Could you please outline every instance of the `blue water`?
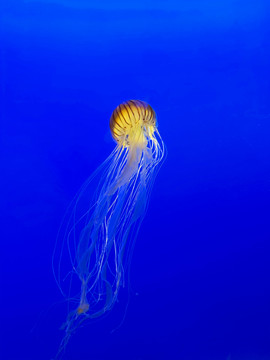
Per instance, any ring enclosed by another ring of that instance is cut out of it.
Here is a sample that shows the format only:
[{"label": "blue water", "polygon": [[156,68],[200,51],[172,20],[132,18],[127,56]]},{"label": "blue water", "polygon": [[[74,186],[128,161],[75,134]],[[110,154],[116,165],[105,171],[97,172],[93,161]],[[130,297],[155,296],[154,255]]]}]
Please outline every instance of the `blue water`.
[{"label": "blue water", "polygon": [[62,336],[60,328],[66,318],[66,309],[52,274],[51,262],[56,236],[65,210],[82,183],[105,159],[115,147],[109,131],[109,119],[114,107],[127,99],[141,99],[151,104],[158,116],[159,130],[168,149],[168,156],[156,179],[147,213],[137,239],[131,265],[131,296],[125,317],[126,296],[119,296],[119,301],[107,317],[99,321],[85,323],[69,341],[64,360],[150,360],[154,359],[189,360],[270,360],[270,267],[269,256],[270,225],[270,5],[268,0],[236,0],[122,1],[50,0],[23,1],[9,0],[0,4],[1,37],[0,42],[1,126],[0,130],[1,152],[1,312],[0,355],[2,360],[48,360],[54,356]]}]

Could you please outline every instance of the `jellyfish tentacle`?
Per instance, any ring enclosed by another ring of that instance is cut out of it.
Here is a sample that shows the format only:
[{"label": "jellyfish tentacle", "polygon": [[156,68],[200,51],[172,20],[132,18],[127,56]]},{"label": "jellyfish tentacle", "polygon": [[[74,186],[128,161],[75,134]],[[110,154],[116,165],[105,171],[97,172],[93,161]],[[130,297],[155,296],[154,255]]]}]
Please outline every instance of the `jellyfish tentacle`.
[{"label": "jellyfish tentacle", "polygon": [[[54,274],[57,283],[63,295],[67,296],[69,312],[64,326],[65,330],[65,335],[60,345],[58,355],[63,352],[72,334],[86,318],[98,318],[110,310],[117,300],[120,288],[125,286],[126,270],[129,278],[130,260],[141,222],[147,209],[149,197],[156,175],[165,155],[165,146],[157,129],[156,114],[150,105],[140,100],[129,100],[118,106],[112,114],[110,121],[111,134],[117,145],[110,156],[84,184],[69,208],[70,212],[66,222],[66,227],[63,231],[63,242],[57,241],[53,257],[54,264],[58,253],[59,264],[55,267]],[[66,257],[70,261],[71,269],[67,269]],[[72,310],[73,302],[77,302],[76,308]],[[93,189],[92,201],[90,194]],[[61,276],[65,271],[67,276]]]}]

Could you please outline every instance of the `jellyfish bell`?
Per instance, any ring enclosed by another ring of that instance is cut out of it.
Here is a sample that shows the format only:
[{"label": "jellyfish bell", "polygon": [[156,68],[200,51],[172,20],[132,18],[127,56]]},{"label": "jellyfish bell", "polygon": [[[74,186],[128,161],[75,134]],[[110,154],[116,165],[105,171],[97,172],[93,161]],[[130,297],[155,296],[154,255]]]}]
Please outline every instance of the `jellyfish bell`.
[{"label": "jellyfish bell", "polygon": [[[138,165],[143,154],[144,158],[143,164],[148,159],[149,163],[153,160],[152,156],[153,148],[149,148],[150,143],[151,141],[155,150],[157,150],[157,141],[154,135],[155,131],[157,131],[156,122],[156,116],[155,112],[150,105],[143,101],[137,100],[130,100],[119,105],[113,112],[110,121],[110,127],[112,135],[121,150],[127,150],[127,160],[125,166],[119,179],[117,179],[117,185],[121,186],[131,178],[137,171]],[[163,144],[160,145],[164,148]]]},{"label": "jellyfish bell", "polygon": [[156,125],[156,115],[154,111],[150,105],[145,102],[138,100],[130,100],[119,105],[113,112],[110,121],[110,127],[112,136],[120,146],[127,147],[131,145],[136,146],[140,146],[144,147],[146,145],[147,141],[145,134],[152,138],[153,131]]},{"label": "jellyfish bell", "polygon": [[[129,100],[116,107],[110,118],[110,128],[112,136],[117,145],[111,154],[89,179],[84,184],[72,203],[60,232],[53,256],[54,273],[58,286],[68,302],[68,315],[64,326],[65,334],[58,353],[63,351],[71,335],[85,318],[98,318],[110,310],[116,302],[120,288],[125,286],[126,273],[129,268],[132,251],[138,231],[146,209],[151,189],[158,169],[164,158],[165,148],[157,128],[156,114],[150,105],[143,101],[137,100]],[[89,191],[94,183],[94,191],[92,196]],[[70,269],[66,268],[69,261]]]}]

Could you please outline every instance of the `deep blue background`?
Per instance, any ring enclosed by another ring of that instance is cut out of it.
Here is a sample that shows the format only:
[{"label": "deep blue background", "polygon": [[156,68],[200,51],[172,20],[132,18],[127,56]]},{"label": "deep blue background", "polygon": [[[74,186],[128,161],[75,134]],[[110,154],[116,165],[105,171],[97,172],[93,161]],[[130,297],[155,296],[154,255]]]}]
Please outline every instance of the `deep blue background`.
[{"label": "deep blue background", "polygon": [[65,318],[65,309],[51,271],[51,259],[57,231],[66,208],[82,183],[109,154],[114,147],[109,131],[108,123],[112,110],[124,100],[137,98],[149,102],[157,112],[160,132],[168,149],[168,156],[156,180],[148,210],[136,243],[131,270],[132,294],[125,320],[118,332],[110,333],[122,319],[126,300],[122,298],[108,317],[98,322],[86,325],[70,341],[65,358],[71,360],[101,359],[136,360],[160,359],[263,360],[270,359],[270,264],[269,259],[270,241],[270,16],[268,0],[249,0],[109,1],[72,0],[30,1],[1,0],[0,76],[1,92],[1,265],[1,359],[19,360],[50,359],[55,353],[62,335],[59,329]]}]

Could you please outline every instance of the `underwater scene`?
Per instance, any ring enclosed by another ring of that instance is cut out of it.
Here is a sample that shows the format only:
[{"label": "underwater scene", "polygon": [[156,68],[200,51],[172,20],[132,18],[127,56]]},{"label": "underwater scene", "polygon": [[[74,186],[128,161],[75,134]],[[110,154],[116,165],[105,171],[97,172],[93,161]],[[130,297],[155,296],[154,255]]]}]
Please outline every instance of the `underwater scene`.
[{"label": "underwater scene", "polygon": [[8,360],[270,360],[270,38],[270,2],[266,0],[133,0],[7,0],[0,3],[0,152],[1,180],[0,359]]}]

